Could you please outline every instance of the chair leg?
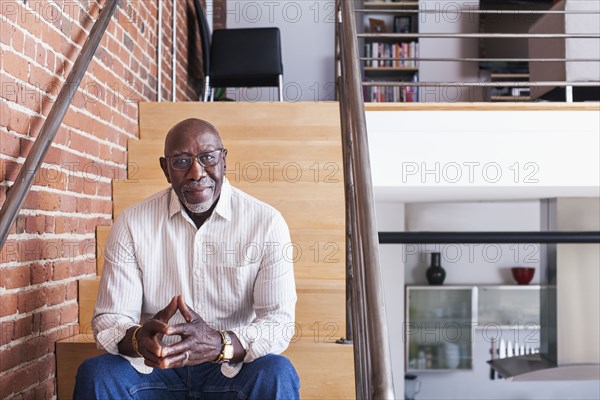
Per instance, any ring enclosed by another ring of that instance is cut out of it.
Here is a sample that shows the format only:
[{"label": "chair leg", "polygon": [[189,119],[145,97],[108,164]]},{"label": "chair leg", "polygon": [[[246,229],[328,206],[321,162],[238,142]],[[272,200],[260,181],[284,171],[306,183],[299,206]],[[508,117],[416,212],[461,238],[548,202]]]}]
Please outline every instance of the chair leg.
[{"label": "chair leg", "polygon": [[210,91],[210,102],[214,102],[215,92],[215,88],[211,88]]},{"label": "chair leg", "polygon": [[203,101],[206,102],[208,101],[210,92],[211,91],[210,84],[210,78],[211,77],[207,76],[205,78],[205,83],[203,97]]},{"label": "chair leg", "polygon": [[278,89],[279,97],[279,101],[281,102],[285,101],[283,99],[283,81],[282,74],[279,74],[278,80],[279,82]]}]

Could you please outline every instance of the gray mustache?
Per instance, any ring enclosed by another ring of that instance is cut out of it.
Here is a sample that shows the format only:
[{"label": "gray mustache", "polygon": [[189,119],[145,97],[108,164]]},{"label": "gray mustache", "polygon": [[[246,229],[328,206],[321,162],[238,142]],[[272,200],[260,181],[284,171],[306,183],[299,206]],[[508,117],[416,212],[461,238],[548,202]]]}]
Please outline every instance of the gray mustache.
[{"label": "gray mustache", "polygon": [[184,190],[193,190],[202,187],[207,187],[214,186],[214,180],[211,179],[206,177],[202,177],[199,181],[195,181],[189,182],[183,185],[182,188]]}]

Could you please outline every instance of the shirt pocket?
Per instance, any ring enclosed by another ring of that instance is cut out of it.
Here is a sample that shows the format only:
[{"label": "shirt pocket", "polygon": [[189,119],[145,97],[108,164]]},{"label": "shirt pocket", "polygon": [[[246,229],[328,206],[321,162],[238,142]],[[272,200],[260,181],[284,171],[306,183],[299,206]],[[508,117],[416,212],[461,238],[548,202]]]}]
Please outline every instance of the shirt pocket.
[{"label": "shirt pocket", "polygon": [[220,318],[230,318],[246,320],[253,311],[253,294],[260,263],[247,262],[249,263],[243,263],[239,266],[222,266],[217,269],[216,283],[219,307],[216,307],[224,312]]}]

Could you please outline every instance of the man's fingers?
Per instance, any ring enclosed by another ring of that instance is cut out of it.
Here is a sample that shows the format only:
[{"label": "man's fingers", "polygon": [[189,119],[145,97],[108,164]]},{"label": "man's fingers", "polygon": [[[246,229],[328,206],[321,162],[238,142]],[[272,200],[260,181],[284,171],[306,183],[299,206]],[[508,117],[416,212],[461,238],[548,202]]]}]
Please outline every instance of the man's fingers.
[{"label": "man's fingers", "polygon": [[183,367],[189,359],[191,354],[190,350],[189,350],[163,358],[164,368],[176,368]]},{"label": "man's fingers", "polygon": [[202,319],[194,310],[187,305],[183,299],[183,296],[178,296],[177,305],[178,308],[182,315],[185,319],[188,322],[200,320]]},{"label": "man's fingers", "polygon": [[175,335],[184,336],[189,336],[194,332],[193,325],[189,323],[181,323],[183,324],[179,324],[168,326],[165,334],[171,336]]},{"label": "man's fingers", "polygon": [[168,346],[163,347],[161,357],[167,357],[178,354],[182,353],[190,350],[192,340],[188,338]]},{"label": "man's fingers", "polygon": [[178,297],[180,296],[174,296],[168,305],[163,309],[156,314],[154,318],[161,321],[165,323],[167,323],[173,315],[177,312],[178,306]]}]

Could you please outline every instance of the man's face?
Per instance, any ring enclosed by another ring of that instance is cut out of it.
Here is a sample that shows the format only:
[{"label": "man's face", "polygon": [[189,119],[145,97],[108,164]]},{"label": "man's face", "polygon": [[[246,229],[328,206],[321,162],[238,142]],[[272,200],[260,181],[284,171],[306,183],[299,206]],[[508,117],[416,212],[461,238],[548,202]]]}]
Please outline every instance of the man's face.
[{"label": "man's face", "polygon": [[[165,158],[161,158],[160,163],[167,180],[172,186],[179,199],[192,214],[200,214],[209,210],[218,199],[220,194],[226,167],[226,150],[216,152],[210,155],[218,157],[218,162],[213,166],[201,166],[195,157],[222,149],[223,145],[218,135],[210,125],[196,121],[190,122],[184,121],[171,130],[166,140],[165,147]],[[192,157],[190,168],[179,169],[185,157]],[[210,159],[210,156],[199,157],[203,160]]]}]

